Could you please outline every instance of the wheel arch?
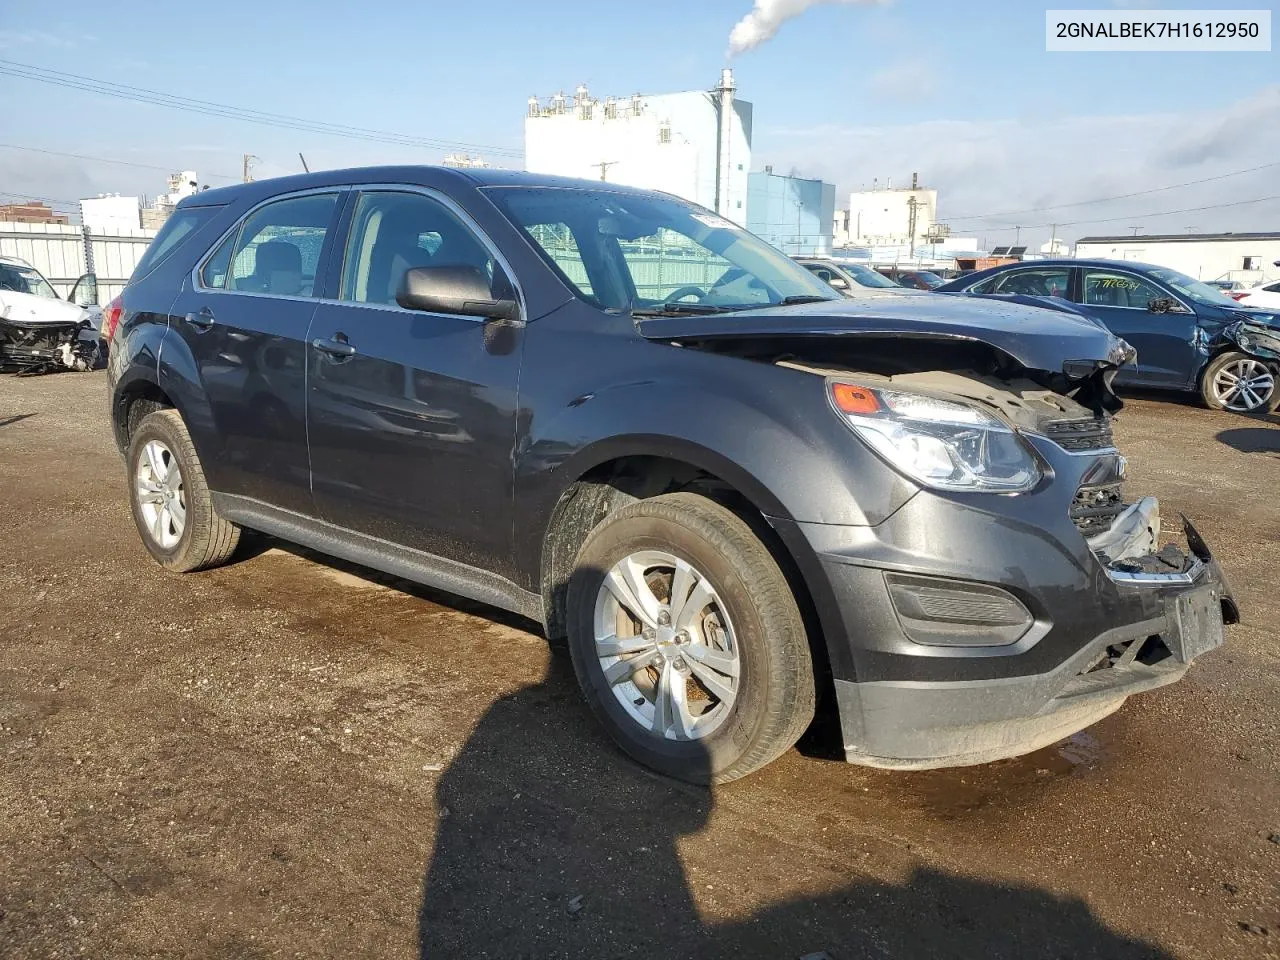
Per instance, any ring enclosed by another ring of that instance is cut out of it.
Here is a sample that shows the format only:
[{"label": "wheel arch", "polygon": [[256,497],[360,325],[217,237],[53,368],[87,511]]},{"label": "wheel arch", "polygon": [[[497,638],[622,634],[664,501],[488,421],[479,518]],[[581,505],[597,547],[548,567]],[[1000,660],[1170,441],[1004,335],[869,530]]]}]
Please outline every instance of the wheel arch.
[{"label": "wheel arch", "polygon": [[[821,612],[834,609],[834,597],[830,595],[816,559],[777,499],[761,483],[711,451],[686,444],[677,454],[668,438],[662,438],[669,452],[621,452],[611,443],[607,455],[587,459],[561,493],[552,510],[542,539],[539,578],[547,635],[553,639],[565,636],[567,587],[578,551],[593,529],[611,513],[631,503],[677,491],[696,492],[730,510],[751,528],[778,564],[795,597],[805,625],[813,660],[819,700],[831,685],[830,656],[827,645],[829,617]],[[789,521],[775,526],[771,517]]]},{"label": "wheel arch", "polygon": [[175,407],[173,400],[152,377],[140,375],[118,385],[113,393],[111,405],[111,421],[115,442],[122,455],[128,448],[132,435],[143,418],[155,410]]}]

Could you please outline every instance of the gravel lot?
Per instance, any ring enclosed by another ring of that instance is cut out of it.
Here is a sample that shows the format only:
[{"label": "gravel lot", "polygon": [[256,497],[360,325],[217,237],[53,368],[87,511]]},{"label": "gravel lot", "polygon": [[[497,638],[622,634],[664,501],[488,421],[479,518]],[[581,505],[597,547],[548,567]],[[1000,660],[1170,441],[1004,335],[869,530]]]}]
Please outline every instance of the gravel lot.
[{"label": "gravel lot", "polygon": [[186,577],[163,574],[141,547],[124,499],[123,469],[105,425],[103,374],[0,380],[0,957],[98,957],[807,957],[1238,957],[1280,956],[1280,483],[1280,419],[1262,423],[1156,397],[1132,401],[1118,424],[1136,492],[1159,494],[1167,516],[1191,515],[1232,576],[1245,621],[1180,684],[1138,697],[1084,735],[1024,759],[957,771],[898,774],[845,766],[817,735],[761,773],[710,793],[649,776],[611,749],[580,702],[566,656],[523,620],[260,539],[231,567]]}]

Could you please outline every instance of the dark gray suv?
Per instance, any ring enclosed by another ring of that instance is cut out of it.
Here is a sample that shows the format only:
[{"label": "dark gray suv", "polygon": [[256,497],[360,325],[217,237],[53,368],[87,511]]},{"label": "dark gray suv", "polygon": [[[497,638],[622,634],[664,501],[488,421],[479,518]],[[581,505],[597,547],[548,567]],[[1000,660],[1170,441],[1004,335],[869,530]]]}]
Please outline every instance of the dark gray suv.
[{"label": "dark gray suv", "polygon": [[616,742],[646,765],[690,781],[729,780],[760,768],[793,744],[820,709],[837,710],[848,760],[893,769],[970,764],[1026,752],[1068,735],[1116,709],[1131,694],[1177,680],[1196,656],[1219,644],[1236,611],[1216,561],[1188,523],[1184,548],[1165,544],[1157,502],[1124,496],[1124,459],[1112,444],[1110,379],[1131,354],[1125,343],[1086,318],[979,299],[909,295],[851,302],[768,245],[712,212],[671,197],[609,185],[494,171],[396,167],[319,173],[204,192],[182,202],[103,321],[110,346],[110,413],[140,536],[158,563],[179,572],[225,563],[248,528],[523,614],[567,641],[587,701]]}]

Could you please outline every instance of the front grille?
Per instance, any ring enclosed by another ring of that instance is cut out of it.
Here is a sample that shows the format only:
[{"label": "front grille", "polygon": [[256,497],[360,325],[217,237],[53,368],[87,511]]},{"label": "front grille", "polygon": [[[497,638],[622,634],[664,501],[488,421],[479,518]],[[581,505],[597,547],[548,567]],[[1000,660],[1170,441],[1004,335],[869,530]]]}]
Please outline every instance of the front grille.
[{"label": "front grille", "polygon": [[1074,452],[1108,449],[1114,446],[1113,432],[1110,419],[1105,416],[1052,421],[1045,426],[1045,434],[1064,449]]},{"label": "front grille", "polygon": [[1116,481],[1111,483],[1081,487],[1075,495],[1069,514],[1072,521],[1086,538],[1102,533],[1109,528],[1117,516],[1124,511],[1125,507],[1120,489],[1122,481]]}]

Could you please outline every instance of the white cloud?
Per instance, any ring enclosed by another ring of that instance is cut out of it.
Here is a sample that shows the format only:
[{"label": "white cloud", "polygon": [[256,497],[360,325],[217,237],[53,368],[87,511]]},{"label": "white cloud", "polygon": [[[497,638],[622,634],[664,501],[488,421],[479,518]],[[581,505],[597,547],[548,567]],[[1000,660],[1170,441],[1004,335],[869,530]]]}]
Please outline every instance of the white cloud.
[{"label": "white cloud", "polygon": [[894,62],[872,74],[866,82],[872,94],[904,100],[919,100],[938,94],[940,79],[934,67],[924,58],[916,57]]},{"label": "white cloud", "polygon": [[838,206],[847,202],[847,193],[888,177],[903,185],[917,171],[923,184],[939,189],[939,218],[952,221],[953,234],[1012,240],[1014,225],[1021,224],[1023,242],[1047,240],[1056,221],[1059,237],[1127,231],[1129,225],[1140,225],[1148,232],[1181,232],[1191,225],[1200,230],[1273,229],[1280,218],[1280,201],[1163,216],[1157,213],[1280,195],[1280,167],[1185,188],[1090,205],[1059,207],[1054,205],[1127,194],[1276,162],[1280,155],[1280,88],[1279,84],[1225,106],[1196,113],[1064,116],[1038,114],[1029,118],[982,121],[929,121],[898,126],[862,127],[831,125],[800,129],[757,127],[754,154],[780,168],[795,166],[807,176],[819,176],[838,185]]},{"label": "white cloud", "polygon": [[65,50],[76,48],[82,41],[92,41],[97,39],[87,35],[78,38],[61,36],[37,30],[0,30],[0,48],[13,48],[31,46]]},{"label": "white cloud", "polygon": [[821,4],[838,3],[848,5],[859,5],[888,4],[894,0],[755,0],[752,10],[732,27],[729,39],[729,56],[734,56],[752,49],[772,38],[783,23],[800,15],[811,7]]}]

